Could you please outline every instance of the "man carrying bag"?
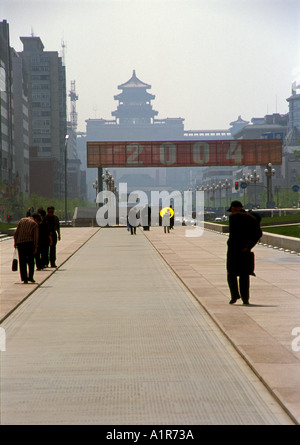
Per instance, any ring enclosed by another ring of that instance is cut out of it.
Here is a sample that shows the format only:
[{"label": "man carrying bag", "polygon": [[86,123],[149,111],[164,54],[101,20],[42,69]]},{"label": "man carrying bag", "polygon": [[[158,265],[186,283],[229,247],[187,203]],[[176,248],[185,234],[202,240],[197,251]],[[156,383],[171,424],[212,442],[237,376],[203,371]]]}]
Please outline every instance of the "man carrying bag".
[{"label": "man carrying bag", "polygon": [[34,283],[34,256],[37,252],[39,233],[39,228],[38,224],[41,219],[39,213],[33,213],[32,216],[23,218],[18,223],[14,236],[14,247],[18,249],[20,272],[21,279],[26,285],[29,281]]}]

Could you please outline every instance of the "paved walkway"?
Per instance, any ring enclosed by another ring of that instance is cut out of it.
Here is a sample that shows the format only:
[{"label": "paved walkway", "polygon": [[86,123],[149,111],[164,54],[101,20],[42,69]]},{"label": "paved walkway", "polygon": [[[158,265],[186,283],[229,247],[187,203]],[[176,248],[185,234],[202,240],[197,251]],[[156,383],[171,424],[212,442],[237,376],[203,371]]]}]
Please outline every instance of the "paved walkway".
[{"label": "paved walkway", "polygon": [[[0,239],[0,322],[24,300],[33,292],[37,289],[39,285],[55,272],[55,269],[48,268],[42,271],[36,271],[34,276],[36,284],[29,283],[26,287],[20,280],[20,276],[19,271],[15,272],[11,272],[11,266],[14,249],[13,244],[13,240],[11,237],[6,239]],[[57,265],[60,266],[71,256],[95,233],[100,229],[98,228],[61,228],[62,240],[57,242]]]},{"label": "paved walkway", "polygon": [[[62,232],[62,240],[58,245],[58,270],[36,272],[37,285],[19,284],[19,275],[10,271],[13,241],[2,241],[0,246],[2,275],[1,316],[6,334],[6,352],[1,353],[1,374],[2,424],[247,424],[290,424],[292,417],[297,424],[300,420],[300,352],[292,350],[292,329],[300,325],[299,257],[260,246],[255,247],[257,276],[252,281],[252,304],[247,307],[238,304],[230,306],[225,272],[226,236],[207,231],[200,237],[185,237],[185,227],[179,227],[165,235],[161,228],[153,228],[148,232],[139,231],[132,237],[125,229],[65,228]],[[25,293],[31,294],[14,312],[6,316],[18,302],[26,297]],[[273,393],[291,417],[288,418],[271,394]],[[9,295],[13,298],[12,305],[8,304]],[[270,388],[269,392],[260,380]]]},{"label": "paved walkway", "polygon": [[229,305],[229,292],[227,287],[225,266],[227,235],[222,235],[207,231],[200,237],[186,237],[186,229],[177,227],[169,237],[160,230],[149,232],[149,238],[165,260],[205,309],[256,374],[285,407],[295,420],[300,424],[300,260],[300,256],[258,245],[254,249],[256,257],[256,277],[251,277],[251,289],[250,306],[245,306],[240,303]]}]

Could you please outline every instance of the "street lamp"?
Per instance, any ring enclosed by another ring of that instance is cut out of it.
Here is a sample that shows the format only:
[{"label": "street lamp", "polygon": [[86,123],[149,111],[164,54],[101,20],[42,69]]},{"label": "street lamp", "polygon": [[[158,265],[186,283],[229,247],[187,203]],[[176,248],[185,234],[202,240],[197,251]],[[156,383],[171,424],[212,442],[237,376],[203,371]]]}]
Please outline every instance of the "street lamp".
[{"label": "street lamp", "polygon": [[229,179],[225,179],[225,183],[223,185],[222,183],[222,188],[225,188],[226,196],[226,205],[228,208],[229,203],[228,205],[228,192],[231,187],[231,185],[228,180]]},{"label": "street lamp", "polygon": [[93,187],[96,191],[96,201],[95,199],[96,206],[97,208],[97,202],[98,188],[98,178],[97,180],[96,178],[95,183],[93,183]]},{"label": "street lamp", "polygon": [[[112,175],[106,167],[105,172],[106,173],[102,175],[103,182],[104,181],[106,184],[106,189],[107,191],[111,191],[115,193],[117,189],[114,184],[115,183],[114,179]],[[109,201],[109,207],[110,205],[110,200],[108,197]]]},{"label": "street lamp", "polygon": [[272,176],[276,175],[275,174],[275,170],[272,168],[272,164],[270,163],[269,162],[264,171],[265,175],[266,173],[267,181],[267,208],[273,208],[274,206],[272,188]]},{"label": "street lamp", "polygon": [[70,135],[66,134],[65,139],[64,156],[65,177],[65,224],[67,221],[67,147],[69,136]]},{"label": "street lamp", "polygon": [[112,191],[112,187],[114,182],[114,177],[113,179],[112,175],[106,167],[105,172],[106,173],[102,175],[103,182],[104,181],[106,184],[106,188],[108,191]]},{"label": "street lamp", "polygon": [[[207,198],[206,196],[207,202],[207,206],[209,206],[209,186],[207,183],[207,186],[202,186],[200,187],[200,191],[204,191],[204,195],[205,193],[206,191],[207,193]],[[204,196],[204,203],[205,201],[205,194]]]},{"label": "street lamp", "polygon": [[252,175],[250,175],[250,179],[254,184],[254,201],[255,209],[257,204],[256,199],[256,183],[260,180],[260,176],[257,174],[256,170],[254,170]]},{"label": "street lamp", "polygon": [[[242,178],[240,180],[241,188],[243,188],[244,198],[244,206],[246,203],[246,198],[245,193],[246,195],[246,189],[250,183],[251,181],[250,174],[249,172],[246,176],[245,172],[242,176]],[[248,201],[250,201],[249,196],[249,188],[248,191]]]},{"label": "street lamp", "polygon": [[219,190],[219,205],[221,209],[221,199],[222,189],[223,187],[221,181],[219,181],[219,182],[216,186],[216,190]]},{"label": "street lamp", "polygon": [[215,195],[216,185],[213,183],[211,187],[208,189],[213,192],[212,193],[213,206],[215,209]]},{"label": "street lamp", "polygon": [[[199,190],[204,192],[205,191],[205,187],[203,185],[199,187]],[[204,206],[205,204],[205,193],[204,195]]]}]

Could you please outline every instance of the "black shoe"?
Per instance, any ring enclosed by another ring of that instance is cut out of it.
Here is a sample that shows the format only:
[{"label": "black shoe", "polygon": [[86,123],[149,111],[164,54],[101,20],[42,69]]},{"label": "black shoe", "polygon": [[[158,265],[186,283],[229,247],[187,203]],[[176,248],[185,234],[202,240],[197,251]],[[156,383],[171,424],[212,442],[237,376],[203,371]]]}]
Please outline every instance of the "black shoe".
[{"label": "black shoe", "polygon": [[51,264],[51,266],[49,267],[53,268],[57,268],[57,265],[55,264]]},{"label": "black shoe", "polygon": [[243,301],[243,305],[249,305],[250,304],[249,301]]},{"label": "black shoe", "polygon": [[32,283],[35,283],[35,281],[33,278],[28,280],[29,281]]},{"label": "black shoe", "polygon": [[23,280],[24,284],[28,284],[28,281],[27,280]]},{"label": "black shoe", "polygon": [[229,304],[233,304],[236,303],[237,300],[241,298],[239,297],[235,299],[233,297],[230,301]]}]

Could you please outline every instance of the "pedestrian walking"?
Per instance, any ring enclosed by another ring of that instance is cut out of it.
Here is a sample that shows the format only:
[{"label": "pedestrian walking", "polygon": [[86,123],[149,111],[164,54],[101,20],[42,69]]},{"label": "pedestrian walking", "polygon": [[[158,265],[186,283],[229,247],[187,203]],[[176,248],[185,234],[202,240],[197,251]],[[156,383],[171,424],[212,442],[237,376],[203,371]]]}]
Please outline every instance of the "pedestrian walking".
[{"label": "pedestrian walking", "polygon": [[129,212],[127,216],[127,220],[128,228],[130,231],[131,235],[136,234],[136,228],[138,224],[137,217],[138,219],[139,210],[137,207],[133,207]]},{"label": "pedestrian walking", "polygon": [[19,265],[21,279],[26,285],[29,281],[34,283],[34,257],[37,252],[38,245],[39,229],[40,215],[37,213],[33,213],[32,216],[22,218],[19,222],[16,229],[14,236],[14,245],[18,250],[19,261]]},{"label": "pedestrian walking", "polygon": [[251,250],[259,240],[262,235],[258,219],[254,216],[244,210],[241,202],[237,201],[233,201],[230,207],[227,211],[232,213],[229,217],[229,237],[227,243],[228,247],[227,252],[227,280],[231,296],[230,304],[234,304],[237,300],[241,298],[244,304],[249,304],[250,292],[250,275],[255,276],[254,269],[254,254]]},{"label": "pedestrian walking", "polygon": [[36,264],[37,270],[41,270],[48,266],[49,262],[49,248],[52,244],[52,237],[50,233],[50,229],[49,225],[46,220],[46,211],[43,209],[39,209],[39,213],[41,217],[41,221],[39,225],[39,236],[38,247],[36,257]]},{"label": "pedestrian walking", "polygon": [[174,229],[175,215],[175,213],[173,209],[172,204],[170,207],[171,211],[170,209],[171,214],[170,217],[170,230]]},{"label": "pedestrian walking", "polygon": [[59,218],[54,214],[55,210],[54,206],[49,206],[47,209],[47,214],[45,218],[45,220],[48,224],[50,228],[50,233],[52,240],[49,251],[50,267],[54,267],[55,268],[57,267],[56,262],[56,249],[57,241],[61,239]]},{"label": "pedestrian walking", "polygon": [[128,227],[127,225],[129,232],[130,230],[131,235],[136,234],[136,226],[131,225],[129,221],[129,217],[127,217],[128,219]]},{"label": "pedestrian walking", "polygon": [[143,228],[144,231],[148,231],[150,230],[151,216],[151,208],[150,208],[147,203],[142,209],[140,213],[141,213],[141,221]]},{"label": "pedestrian walking", "polygon": [[164,233],[169,233],[170,231],[170,218],[171,214],[169,209],[167,209],[164,213],[162,217],[162,224],[164,228]]},{"label": "pedestrian walking", "polygon": [[34,209],[35,208],[31,207],[27,209],[26,216],[27,217],[31,216],[34,212]]}]

